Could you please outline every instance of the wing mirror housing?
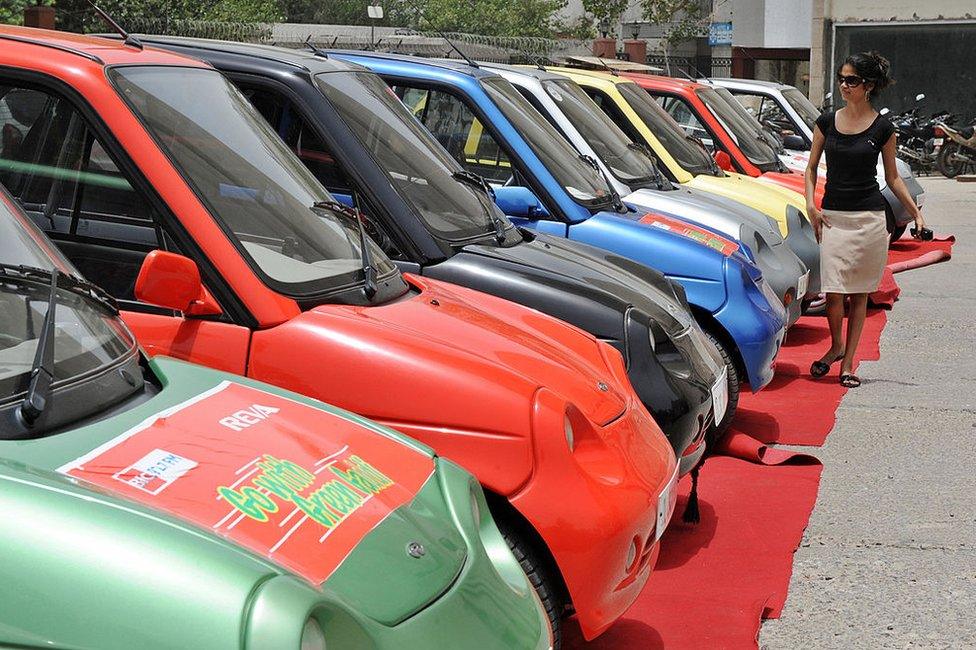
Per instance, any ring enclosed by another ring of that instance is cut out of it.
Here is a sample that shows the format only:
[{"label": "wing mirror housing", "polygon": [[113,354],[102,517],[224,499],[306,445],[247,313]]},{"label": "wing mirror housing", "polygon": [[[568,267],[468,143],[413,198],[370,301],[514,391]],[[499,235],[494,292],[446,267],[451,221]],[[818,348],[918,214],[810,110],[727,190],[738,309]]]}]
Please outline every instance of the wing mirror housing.
[{"label": "wing mirror housing", "polygon": [[184,256],[160,250],[154,250],[146,256],[136,280],[134,292],[136,299],[142,302],[182,312],[188,316],[216,315],[222,313],[220,306],[202,283],[197,265],[190,259]]},{"label": "wing mirror housing", "polygon": [[719,150],[716,150],[713,155],[715,161],[719,168],[725,171],[732,171],[732,162],[731,158],[727,152]]},{"label": "wing mirror housing", "polygon": [[496,205],[503,211],[506,216],[534,220],[549,217],[549,213],[530,189],[519,186],[505,186],[494,189]]},{"label": "wing mirror housing", "polygon": [[802,136],[795,134],[791,134],[783,136],[783,148],[800,151],[806,151],[810,149],[809,145]]}]

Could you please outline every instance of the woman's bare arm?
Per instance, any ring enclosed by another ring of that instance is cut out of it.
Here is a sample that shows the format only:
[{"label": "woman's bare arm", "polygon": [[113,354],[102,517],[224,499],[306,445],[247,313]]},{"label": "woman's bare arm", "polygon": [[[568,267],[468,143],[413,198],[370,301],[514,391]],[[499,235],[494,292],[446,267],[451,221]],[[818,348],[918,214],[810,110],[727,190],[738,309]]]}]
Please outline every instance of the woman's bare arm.
[{"label": "woman's bare arm", "polygon": [[814,125],[813,139],[805,175],[805,195],[807,207],[807,215],[813,226],[818,243],[822,238],[822,229],[824,225],[830,227],[829,223],[815,204],[815,192],[818,174],[818,168],[824,145],[825,138],[818,126]]},{"label": "woman's bare arm", "polygon": [[925,227],[925,222],[918,207],[909,192],[898,172],[896,162],[897,136],[894,132],[882,148],[882,157],[885,173],[886,182],[908,213],[912,216],[919,231]]}]

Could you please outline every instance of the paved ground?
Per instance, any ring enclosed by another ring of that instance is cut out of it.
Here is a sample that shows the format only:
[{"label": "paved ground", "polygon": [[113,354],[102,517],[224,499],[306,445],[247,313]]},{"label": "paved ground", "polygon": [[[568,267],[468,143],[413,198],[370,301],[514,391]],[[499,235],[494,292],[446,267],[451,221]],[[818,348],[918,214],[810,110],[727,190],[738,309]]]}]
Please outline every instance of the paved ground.
[{"label": "paved ground", "polygon": [[859,373],[866,383],[843,398],[835,428],[824,447],[814,451],[826,465],[817,505],[797,555],[788,601],[781,619],[764,623],[759,639],[762,648],[976,648],[976,325],[976,184],[936,178],[920,180],[928,195],[924,210],[929,225],[938,232],[954,232],[958,239],[951,262],[896,275],[902,291],[881,341],[881,361],[862,364]]}]

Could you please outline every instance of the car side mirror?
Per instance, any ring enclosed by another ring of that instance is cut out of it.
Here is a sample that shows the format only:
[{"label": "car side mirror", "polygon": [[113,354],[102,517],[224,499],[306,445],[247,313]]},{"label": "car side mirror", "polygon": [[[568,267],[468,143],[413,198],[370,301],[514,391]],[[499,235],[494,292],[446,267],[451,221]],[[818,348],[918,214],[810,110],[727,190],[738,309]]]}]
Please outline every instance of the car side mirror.
[{"label": "car side mirror", "polygon": [[214,315],[222,313],[220,306],[202,283],[197,265],[189,258],[177,254],[155,249],[146,256],[136,280],[134,292],[136,299],[142,302],[182,312],[186,315]]},{"label": "car side mirror", "polygon": [[502,186],[494,189],[496,205],[503,211],[506,216],[534,220],[545,218],[550,216],[548,212],[531,190],[525,187],[517,186]]},{"label": "car side mirror", "polygon": [[713,156],[715,161],[719,168],[725,171],[732,171],[732,160],[728,153],[724,151],[719,150],[714,152]]},{"label": "car side mirror", "polygon": [[802,136],[795,134],[785,135],[783,139],[783,148],[801,151],[806,151],[811,148]]}]

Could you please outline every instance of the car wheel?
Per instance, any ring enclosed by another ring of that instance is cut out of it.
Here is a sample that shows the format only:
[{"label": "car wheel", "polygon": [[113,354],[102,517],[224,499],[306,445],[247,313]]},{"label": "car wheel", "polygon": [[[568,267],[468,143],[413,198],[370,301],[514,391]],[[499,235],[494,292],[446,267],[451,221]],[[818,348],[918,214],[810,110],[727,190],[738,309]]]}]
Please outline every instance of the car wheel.
[{"label": "car wheel", "polygon": [[552,650],[559,650],[561,643],[561,623],[563,604],[554,580],[550,574],[546,564],[538,556],[532,545],[528,543],[523,536],[519,535],[516,529],[508,525],[503,518],[496,518],[496,522],[502,535],[535,591],[549,619],[553,641]]},{"label": "car wheel", "polygon": [[727,369],[728,375],[728,405],[724,416],[721,422],[714,423],[706,434],[706,448],[713,448],[727,432],[734,417],[739,399],[740,385],[740,378],[732,355],[724,343],[710,332],[706,331],[706,335],[718,351]]}]

